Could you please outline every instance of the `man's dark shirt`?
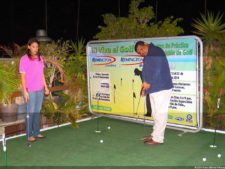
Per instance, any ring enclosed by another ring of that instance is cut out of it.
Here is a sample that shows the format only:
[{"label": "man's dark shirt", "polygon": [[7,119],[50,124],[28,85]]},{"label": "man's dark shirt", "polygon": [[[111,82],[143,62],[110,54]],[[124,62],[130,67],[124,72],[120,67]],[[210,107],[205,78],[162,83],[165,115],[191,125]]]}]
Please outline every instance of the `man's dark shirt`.
[{"label": "man's dark shirt", "polygon": [[146,94],[148,94],[164,90],[167,90],[173,88],[172,80],[170,72],[170,70],[167,58],[163,50],[160,48],[151,43],[149,46],[147,55],[145,56],[143,62],[144,62],[142,72],[143,81],[148,83],[152,85],[151,86],[147,91],[146,89]]}]

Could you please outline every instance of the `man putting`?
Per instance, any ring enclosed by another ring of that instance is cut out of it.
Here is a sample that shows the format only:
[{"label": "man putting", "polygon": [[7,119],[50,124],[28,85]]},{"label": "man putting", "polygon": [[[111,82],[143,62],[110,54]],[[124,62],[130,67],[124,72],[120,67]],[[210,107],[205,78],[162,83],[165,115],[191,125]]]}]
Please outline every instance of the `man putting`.
[{"label": "man putting", "polygon": [[143,64],[142,75],[143,79],[142,88],[142,96],[149,97],[152,109],[152,115],[154,123],[153,127],[153,131],[150,136],[144,137],[144,143],[151,145],[162,144],[164,141],[164,135],[167,122],[168,114],[168,109],[170,101],[171,94],[173,86],[168,61],[164,51],[160,48],[151,43],[149,44],[142,41],[138,41],[135,45],[135,51],[140,55],[144,57]]}]

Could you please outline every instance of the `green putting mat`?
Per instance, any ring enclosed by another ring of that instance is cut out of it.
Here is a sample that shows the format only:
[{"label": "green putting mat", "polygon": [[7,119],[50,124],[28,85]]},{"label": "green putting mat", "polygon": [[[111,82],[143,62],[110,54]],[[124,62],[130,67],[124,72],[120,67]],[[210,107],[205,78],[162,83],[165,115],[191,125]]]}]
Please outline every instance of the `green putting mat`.
[{"label": "green putting mat", "polygon": [[[162,145],[153,146],[144,144],[141,138],[148,133],[150,133],[152,126],[147,126],[145,131],[143,124],[134,123],[130,122],[102,117],[102,118],[92,120],[80,123],[80,127],[75,129],[69,126],[58,128],[43,132],[46,137],[45,139],[40,139],[33,143],[30,149],[26,144],[26,138],[24,137],[13,139],[7,141],[7,162],[8,166],[62,166],[58,168],[63,168],[63,166],[88,166],[96,168],[99,166],[132,166],[137,168],[141,168],[141,166],[162,166],[174,168],[173,166],[180,166],[176,168],[183,168],[186,166],[190,166],[194,168],[194,166],[225,166],[225,135],[221,134],[217,134],[216,141],[217,148],[210,148],[210,146],[213,142],[213,137],[214,133],[203,132],[195,133],[187,133],[182,136],[178,136],[181,131],[167,129],[165,136],[165,143]],[[96,133],[95,131],[99,122],[100,133]],[[1,157],[3,159],[4,155],[1,147]],[[2,160],[1,165],[2,167],[4,165],[4,161]],[[222,154],[220,158],[218,158],[218,154]],[[202,160],[206,157],[206,161]]]}]

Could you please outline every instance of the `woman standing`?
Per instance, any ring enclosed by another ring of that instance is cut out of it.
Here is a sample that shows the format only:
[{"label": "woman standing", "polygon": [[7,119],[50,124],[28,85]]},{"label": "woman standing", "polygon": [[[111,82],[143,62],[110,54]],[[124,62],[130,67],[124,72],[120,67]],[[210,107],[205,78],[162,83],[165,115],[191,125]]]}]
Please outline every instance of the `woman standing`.
[{"label": "woman standing", "polygon": [[33,38],[28,41],[27,51],[25,55],[21,57],[20,61],[20,65],[19,69],[21,76],[22,85],[24,98],[27,104],[26,126],[26,130],[27,138],[29,142],[33,142],[36,141],[36,138],[44,138],[44,137],[40,132],[40,112],[42,105],[44,93],[49,95],[49,91],[47,86],[46,83],[44,75],[44,61],[42,56],[40,55],[39,50],[39,43],[37,39]]}]

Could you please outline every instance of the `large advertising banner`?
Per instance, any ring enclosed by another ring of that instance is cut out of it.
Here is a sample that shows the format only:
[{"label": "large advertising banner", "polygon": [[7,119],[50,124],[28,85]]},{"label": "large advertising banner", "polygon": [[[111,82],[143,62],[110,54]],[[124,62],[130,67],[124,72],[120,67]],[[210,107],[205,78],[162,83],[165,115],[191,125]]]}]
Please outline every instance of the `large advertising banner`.
[{"label": "large advertising banner", "polygon": [[[162,48],[166,54],[169,64],[174,87],[172,90],[172,96],[170,102],[168,118],[168,123],[194,127],[199,126],[201,102],[201,81],[199,48],[200,39],[194,36],[190,36],[186,37],[157,38],[137,39],[133,39],[109,41],[92,41],[87,44],[87,63],[88,71],[89,107],[91,112],[115,115],[137,118],[143,119],[146,112],[146,98],[140,96],[142,78],[143,57],[139,55],[135,52],[134,46],[137,41],[141,40],[147,43],[152,43]],[[151,117],[144,117],[151,121]]]}]

